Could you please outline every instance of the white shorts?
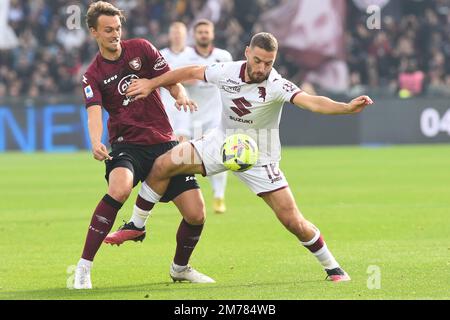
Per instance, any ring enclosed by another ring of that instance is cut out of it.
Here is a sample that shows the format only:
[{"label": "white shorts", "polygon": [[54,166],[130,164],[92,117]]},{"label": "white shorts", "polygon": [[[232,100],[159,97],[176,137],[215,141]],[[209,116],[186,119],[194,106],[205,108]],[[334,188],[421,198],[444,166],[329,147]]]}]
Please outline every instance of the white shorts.
[{"label": "white shorts", "polygon": [[[244,172],[232,172],[242,181],[256,194],[260,196],[289,187],[288,183],[283,173],[279,168],[279,163],[273,163],[271,164],[256,166],[249,170]],[[210,133],[197,140],[192,140],[191,143],[193,145],[202,161],[206,175],[207,176],[211,176],[228,170],[222,162],[221,148],[226,136],[218,130],[215,130]]]},{"label": "white shorts", "polygon": [[196,120],[193,118],[191,118],[190,131],[190,138],[194,140],[198,139],[208,134],[219,127],[220,123],[219,119],[203,119],[207,121],[202,121]]},{"label": "white shorts", "polygon": [[166,106],[166,112],[168,116],[169,120],[174,132],[178,136],[185,136],[190,138],[191,136],[190,125],[191,127],[191,114],[183,110],[179,111],[174,105]]}]

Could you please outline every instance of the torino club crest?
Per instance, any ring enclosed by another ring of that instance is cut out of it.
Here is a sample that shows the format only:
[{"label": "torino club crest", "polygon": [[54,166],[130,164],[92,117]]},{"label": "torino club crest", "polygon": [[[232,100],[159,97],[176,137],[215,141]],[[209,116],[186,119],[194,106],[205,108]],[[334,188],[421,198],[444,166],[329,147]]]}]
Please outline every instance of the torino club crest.
[{"label": "torino club crest", "polygon": [[263,99],[264,103],[266,100],[266,88],[264,87],[258,87],[259,94],[259,98]]}]

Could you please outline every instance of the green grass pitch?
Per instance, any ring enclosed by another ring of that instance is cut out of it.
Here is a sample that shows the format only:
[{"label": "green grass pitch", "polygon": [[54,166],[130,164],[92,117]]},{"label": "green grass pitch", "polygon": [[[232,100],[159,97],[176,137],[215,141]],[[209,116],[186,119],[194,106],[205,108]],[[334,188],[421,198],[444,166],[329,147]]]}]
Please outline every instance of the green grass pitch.
[{"label": "green grass pitch", "polygon": [[[95,261],[92,276],[94,290],[81,292],[67,289],[66,284],[80,255],[92,211],[106,190],[103,164],[95,162],[89,153],[69,154],[0,154],[0,299],[288,299],[450,299],[450,145],[392,147],[376,149],[364,148],[284,148],[282,167],[304,215],[319,227],[333,253],[353,279],[350,283],[333,284],[324,281],[325,275],[318,263],[281,225],[267,206],[230,174],[227,196],[228,213],[216,216],[211,210],[211,190],[207,180],[200,179],[207,206],[208,216],[203,235],[191,261],[194,267],[216,279],[217,283],[208,285],[173,284],[167,272],[175,250],[175,233],[181,218],[172,204],[158,206],[149,222],[149,237],[141,244],[127,243],[120,247],[102,246]],[[137,189],[117,217],[114,230],[130,216]],[[379,269],[379,289],[369,285],[376,275],[369,266]]]}]

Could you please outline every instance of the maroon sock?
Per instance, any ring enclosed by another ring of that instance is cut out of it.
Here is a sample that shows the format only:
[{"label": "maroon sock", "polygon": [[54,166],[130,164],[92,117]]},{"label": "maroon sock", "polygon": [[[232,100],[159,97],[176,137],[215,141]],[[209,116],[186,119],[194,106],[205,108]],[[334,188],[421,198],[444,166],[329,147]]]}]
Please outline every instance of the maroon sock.
[{"label": "maroon sock", "polygon": [[148,211],[152,210],[155,205],[155,203],[150,202],[146,200],[143,198],[138,194],[135,204],[139,209],[146,211]]},{"label": "maroon sock", "polygon": [[176,253],[174,259],[174,263],[180,266],[184,266],[187,265],[194,249],[200,238],[202,231],[204,225],[200,225],[196,226],[189,224],[183,219],[178,229],[176,238],[177,242]]},{"label": "maroon sock", "polygon": [[306,248],[313,253],[315,253],[317,252],[324,247],[325,243],[324,239],[323,238],[321,234],[317,241],[310,245],[304,245],[305,247]]},{"label": "maroon sock", "polygon": [[94,212],[88,231],[84,248],[82,255],[82,258],[92,262],[103,241],[111,230],[116,218],[117,213],[120,209],[122,207],[122,203],[118,202],[109,195],[105,195],[98,205]]}]

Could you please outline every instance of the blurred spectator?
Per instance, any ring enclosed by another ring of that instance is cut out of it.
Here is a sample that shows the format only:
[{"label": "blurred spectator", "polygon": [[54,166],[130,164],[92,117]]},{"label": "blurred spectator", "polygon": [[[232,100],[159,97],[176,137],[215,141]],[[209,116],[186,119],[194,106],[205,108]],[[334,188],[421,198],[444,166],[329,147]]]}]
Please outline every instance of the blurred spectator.
[{"label": "blurred spectator", "polygon": [[[347,62],[350,72],[350,95],[373,91],[391,93],[408,92],[412,95],[429,94],[450,95],[450,39],[450,0],[435,0],[416,2],[391,0],[394,10],[384,7],[381,30],[369,30],[366,25],[367,15],[351,1],[348,1],[348,22],[346,38]],[[14,49],[0,50],[0,96],[37,96],[53,94],[79,94],[81,75],[98,50],[84,24],[84,13],[92,0],[57,0],[53,1],[37,0],[11,0],[7,16],[8,24],[17,36],[19,45]],[[123,38],[145,37],[161,48],[168,45],[167,32],[171,22],[179,20],[189,25],[199,17],[199,13],[210,12],[216,21],[216,46],[228,49],[236,60],[244,58],[243,51],[253,33],[264,31],[257,20],[261,14],[289,0],[109,0],[123,10],[128,18],[123,31]],[[291,56],[287,56],[281,51],[276,66],[282,75],[300,83],[305,79],[305,70],[301,70]],[[82,13],[80,29],[70,30],[66,27],[67,5],[78,4]],[[318,89],[308,84],[310,92]]]},{"label": "blurred spectator", "polygon": [[417,61],[414,59],[409,59],[407,63],[406,62],[406,67],[404,71],[400,72],[399,77],[399,91],[402,97],[417,96],[423,93],[423,91],[425,76],[424,72],[418,69]]}]

